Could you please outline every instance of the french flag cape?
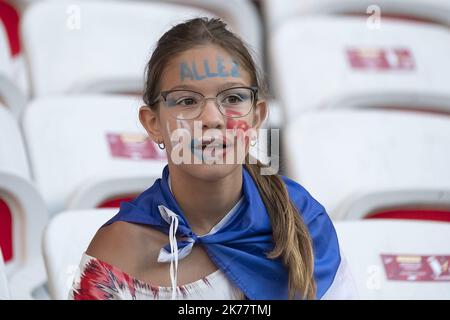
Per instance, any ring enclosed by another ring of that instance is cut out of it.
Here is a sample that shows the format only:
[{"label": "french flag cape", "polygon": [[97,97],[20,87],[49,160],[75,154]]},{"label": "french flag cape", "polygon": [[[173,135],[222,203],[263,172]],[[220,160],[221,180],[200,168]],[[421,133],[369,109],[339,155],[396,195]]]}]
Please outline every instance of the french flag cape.
[{"label": "french flag cape", "polygon": [[[256,184],[244,166],[242,171],[243,177],[243,201],[231,217],[217,232],[200,237],[192,231],[181,209],[178,205],[168,185],[169,170],[167,165],[163,170],[162,177],[156,180],[153,185],[133,200],[128,202],[122,202],[118,213],[104,225],[119,221],[147,225],[169,235],[170,222],[160,212],[161,205],[169,209],[178,217],[177,238],[184,238],[178,241],[178,251],[181,257],[183,249],[194,244],[202,244],[213,263],[224,272],[228,279],[241,289],[248,299],[261,300],[267,300],[288,299],[288,271],[280,259],[269,259],[265,256],[274,248],[271,224],[266,208],[259,194]],[[314,259],[314,276],[317,287],[317,299],[321,298],[332,284],[338,270],[341,260],[337,236],[332,223],[323,206],[310,195],[302,186],[285,176],[281,176],[287,188],[290,198],[298,210],[308,228],[313,243]],[[165,250],[170,251],[170,247],[166,245]]]}]

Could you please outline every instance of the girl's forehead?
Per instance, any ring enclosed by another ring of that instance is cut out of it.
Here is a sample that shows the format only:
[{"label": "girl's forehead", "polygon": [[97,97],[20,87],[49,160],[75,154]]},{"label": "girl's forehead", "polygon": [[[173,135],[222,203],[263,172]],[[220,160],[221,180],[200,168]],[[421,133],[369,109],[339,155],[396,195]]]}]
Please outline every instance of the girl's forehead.
[{"label": "girl's forehead", "polygon": [[238,81],[250,86],[250,77],[239,61],[233,57],[224,49],[214,45],[206,45],[204,46],[198,46],[184,51],[169,61],[162,75],[162,87],[168,90],[168,86],[188,84],[201,84],[207,81],[211,81],[219,83],[222,82]]},{"label": "girl's forehead", "polygon": [[176,56],[173,60],[177,61],[187,59],[197,59],[214,58],[219,55],[225,58],[231,58],[231,55],[225,50],[219,46],[212,44],[207,44],[205,45],[201,45],[193,47],[182,52]]}]

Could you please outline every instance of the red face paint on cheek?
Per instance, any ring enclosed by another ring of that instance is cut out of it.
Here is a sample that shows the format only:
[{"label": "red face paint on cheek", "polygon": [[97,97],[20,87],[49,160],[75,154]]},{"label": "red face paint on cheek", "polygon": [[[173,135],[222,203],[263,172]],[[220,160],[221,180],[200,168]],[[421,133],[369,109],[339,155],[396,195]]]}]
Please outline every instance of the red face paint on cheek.
[{"label": "red face paint on cheek", "polygon": [[249,142],[249,137],[245,134],[251,127],[247,122],[247,121],[237,118],[230,118],[230,116],[239,116],[243,114],[241,112],[228,110],[227,109],[226,114],[228,117],[226,125],[226,128],[235,130],[235,133],[237,130],[237,138],[242,141],[244,138],[244,145],[247,146]]}]

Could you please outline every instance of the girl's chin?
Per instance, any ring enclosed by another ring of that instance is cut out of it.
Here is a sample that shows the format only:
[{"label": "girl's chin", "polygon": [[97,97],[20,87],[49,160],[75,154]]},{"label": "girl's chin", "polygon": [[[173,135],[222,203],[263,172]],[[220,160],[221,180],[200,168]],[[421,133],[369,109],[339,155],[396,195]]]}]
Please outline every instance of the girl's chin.
[{"label": "girl's chin", "polygon": [[203,163],[201,164],[186,164],[176,165],[180,169],[184,171],[191,176],[201,179],[208,180],[214,180],[222,178],[226,176],[243,164],[207,164]]}]

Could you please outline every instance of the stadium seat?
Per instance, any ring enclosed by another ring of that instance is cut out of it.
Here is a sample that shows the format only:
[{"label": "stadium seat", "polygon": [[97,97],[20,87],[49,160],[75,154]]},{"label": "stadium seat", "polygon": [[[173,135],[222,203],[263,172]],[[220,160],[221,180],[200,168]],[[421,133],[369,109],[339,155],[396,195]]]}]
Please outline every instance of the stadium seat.
[{"label": "stadium seat", "polygon": [[341,248],[344,253],[356,284],[361,299],[375,299],[379,300],[390,299],[450,299],[449,283],[450,279],[450,253],[449,249],[450,237],[450,224],[446,223],[428,222],[381,220],[360,220],[356,221],[336,221],[335,225]]},{"label": "stadium seat", "polygon": [[12,252],[7,253],[10,259],[6,262],[6,267],[11,297],[14,299],[32,299],[34,290],[40,287],[45,281],[45,272],[41,252],[41,239],[43,231],[48,219],[48,215],[46,209],[44,201],[35,188],[29,181],[17,175],[11,173],[5,172],[0,169],[0,199],[6,204],[10,216],[13,223],[6,227],[12,228],[11,233]]},{"label": "stadium seat", "polygon": [[25,147],[21,131],[19,125],[11,112],[7,109],[0,106],[0,169],[6,171],[16,174],[26,179],[30,179],[30,174]]},{"label": "stadium seat", "polygon": [[[235,4],[241,1],[218,2],[214,5],[208,1],[190,0],[182,5],[155,1],[82,1],[66,3],[62,1],[49,1],[35,2],[25,11],[21,31],[26,59],[29,65],[33,96],[40,96],[58,93],[102,92],[141,93],[144,81],[144,69],[158,38],[174,24],[187,19],[200,16],[213,16],[212,12],[186,5],[191,3],[199,6],[216,7],[217,12],[229,13],[231,4]],[[248,33],[248,37],[255,37],[253,28],[244,29],[244,19],[236,20],[230,15],[231,25]],[[252,38],[248,40],[258,46],[257,39]],[[241,3],[242,8],[247,13],[249,8]],[[238,17],[243,17],[240,11]]]},{"label": "stadium seat", "polygon": [[[0,20],[0,102],[12,112],[16,119],[18,119],[25,105],[26,101],[25,95],[23,93],[16,82],[15,65],[11,53],[6,31]],[[0,1],[0,3],[0,8],[2,5]]]},{"label": "stadium seat", "polygon": [[273,33],[270,39],[270,60],[272,68],[272,79],[275,89],[275,95],[282,105],[286,121],[294,120],[301,112],[341,108],[381,108],[443,113],[450,114],[450,59],[450,30],[441,26],[416,24],[407,22],[384,22],[381,30],[372,30],[367,27],[364,19],[353,17],[305,17],[287,21]]},{"label": "stadium seat", "polygon": [[44,201],[31,180],[23,139],[18,125],[12,114],[5,108],[0,108],[0,244],[5,262],[11,298],[17,299],[33,299],[33,292],[45,282],[45,272],[41,252],[41,237],[48,218],[48,215]]},{"label": "stadium seat", "polygon": [[83,208],[101,206],[103,201],[111,201],[112,197],[127,198],[142,192],[160,175],[165,164],[165,151],[160,150],[156,144],[149,139],[138,118],[138,110],[141,104],[138,98],[119,95],[69,95],[71,96],[48,97],[36,99],[26,108],[22,124],[28,148],[33,177],[47,204],[51,216],[67,208]]},{"label": "stadium seat", "polygon": [[51,220],[45,231],[43,245],[43,252],[48,279],[48,288],[52,299],[64,300],[68,298],[68,294],[72,284],[76,272],[79,272],[79,265],[82,256],[96,232],[99,228],[117,213],[117,209],[93,209],[89,210],[76,210],[63,212]]},{"label": "stadium seat", "polygon": [[141,93],[144,81],[143,76],[146,63],[157,40],[172,24],[205,12],[183,6],[168,4],[120,1],[82,1],[69,3],[62,1],[43,1],[33,3],[25,12],[21,29],[25,55],[30,69],[32,92],[34,96],[40,96],[59,93],[98,92]]},{"label": "stadium seat", "polygon": [[[426,211],[441,211],[440,220],[450,221],[450,172],[447,167],[450,162],[450,118],[443,115],[406,113],[397,111],[372,110],[348,111],[339,110],[303,114],[288,125],[284,134],[283,146],[287,175],[298,181],[323,204],[333,219],[358,219],[391,210],[409,210],[412,219],[422,209],[424,218],[436,219],[436,212],[428,217]],[[402,218],[409,217],[406,212]]]},{"label": "stadium seat", "polygon": [[[26,181],[30,181],[30,175],[25,148],[20,130],[16,120],[8,109],[0,106],[0,172],[8,173],[18,177]],[[0,195],[0,245],[3,251],[4,259],[7,264],[13,259],[14,254],[13,235],[13,231],[12,227],[13,219],[12,213],[9,205]]]},{"label": "stadium seat", "polygon": [[0,300],[6,300],[10,298],[9,293],[8,285],[6,275],[4,263],[1,249],[0,247]]},{"label": "stadium seat", "polygon": [[269,29],[275,29],[286,21],[296,16],[327,14],[332,15],[367,15],[368,17],[379,11],[381,15],[382,19],[391,18],[430,23],[439,24],[450,26],[450,3],[445,0],[405,0],[401,1],[383,0],[304,0],[300,1],[294,0],[262,0],[264,16]]}]

